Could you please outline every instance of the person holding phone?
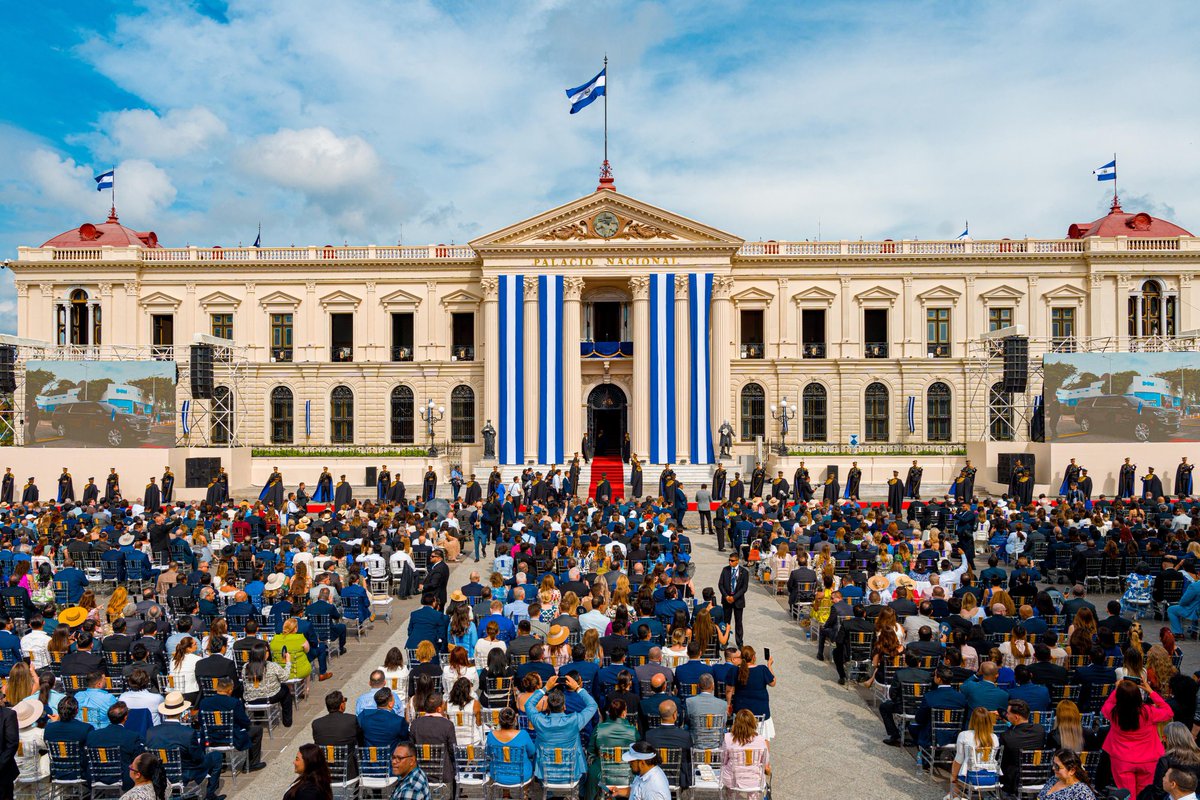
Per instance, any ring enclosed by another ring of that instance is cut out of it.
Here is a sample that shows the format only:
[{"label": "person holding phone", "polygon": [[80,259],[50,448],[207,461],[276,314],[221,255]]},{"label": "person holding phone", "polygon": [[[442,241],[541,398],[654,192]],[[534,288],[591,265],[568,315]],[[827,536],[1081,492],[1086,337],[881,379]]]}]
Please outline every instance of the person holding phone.
[{"label": "person holding phone", "polygon": [[758,731],[766,740],[774,739],[774,727],[771,717],[768,688],[776,685],[776,679],[772,671],[773,661],[769,655],[769,650],[764,651],[767,661],[766,665],[756,664],[756,652],[751,646],[742,646],[741,651],[741,663],[736,672],[732,673],[732,681],[727,681],[726,696],[729,707],[728,715],[731,720],[738,711],[748,710],[756,716],[763,718]]},{"label": "person holding phone", "polygon": [[1157,725],[1173,720],[1173,711],[1166,701],[1139,679],[1127,677],[1121,680],[1101,708],[1101,713],[1112,725],[1102,747],[1110,756],[1114,784],[1129,791],[1136,798],[1144,788],[1152,783],[1158,759],[1163,755],[1164,750]]},{"label": "person holding phone", "polygon": [[[575,692],[584,705],[579,712],[567,712],[565,695],[561,687],[556,690],[560,677],[556,675],[549,678],[543,687],[535,691],[526,701],[524,708],[525,714],[536,734],[535,739],[540,749],[562,748],[575,754],[575,779],[581,778],[587,771],[586,753],[581,742],[580,734],[597,713],[598,708],[595,701],[570,674],[562,681],[568,691]],[[540,761],[536,769],[537,778],[543,779]]]}]

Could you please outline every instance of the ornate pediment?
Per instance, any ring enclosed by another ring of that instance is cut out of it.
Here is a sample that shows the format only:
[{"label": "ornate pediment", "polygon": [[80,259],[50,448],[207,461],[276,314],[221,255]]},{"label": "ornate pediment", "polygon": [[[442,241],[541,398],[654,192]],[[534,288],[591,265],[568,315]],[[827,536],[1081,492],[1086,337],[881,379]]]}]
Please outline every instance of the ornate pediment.
[{"label": "ornate pediment", "polygon": [[267,307],[297,308],[301,302],[300,299],[282,291],[275,291],[261,298],[259,302],[261,306]]},{"label": "ornate pediment", "polygon": [[180,300],[170,295],[157,291],[140,299],[138,303],[144,307],[164,307],[177,308],[180,304]]},{"label": "ornate pediment", "polygon": [[543,232],[536,238],[547,241],[562,241],[596,239],[617,240],[646,240],[663,239],[670,240],[679,238],[676,234],[656,225],[632,219],[623,219],[617,216],[617,233],[605,237],[598,234],[593,230],[592,220],[580,219]]},{"label": "ornate pediment", "polygon": [[222,307],[235,308],[240,305],[241,300],[222,291],[215,291],[203,297],[198,301],[201,306],[205,308]]},{"label": "ornate pediment", "polygon": [[879,286],[875,286],[855,295],[855,299],[860,305],[865,304],[885,304],[890,305],[898,298],[898,293],[884,287]]},{"label": "ornate pediment", "polygon": [[939,285],[916,296],[921,303],[942,302],[948,302],[952,303],[956,301],[961,297],[961,293],[951,288]]},{"label": "ornate pediment", "polygon": [[319,301],[322,306],[326,308],[333,307],[342,307],[357,308],[360,302],[360,298],[341,290],[335,290],[335,291],[321,297]]},{"label": "ornate pediment", "polygon": [[422,302],[422,298],[403,289],[396,289],[396,290],[382,297],[379,302],[386,308],[409,309],[415,310]]},{"label": "ornate pediment", "polygon": [[1069,284],[1064,284],[1041,293],[1042,300],[1046,302],[1059,301],[1081,301],[1087,297],[1087,292],[1084,290]]}]

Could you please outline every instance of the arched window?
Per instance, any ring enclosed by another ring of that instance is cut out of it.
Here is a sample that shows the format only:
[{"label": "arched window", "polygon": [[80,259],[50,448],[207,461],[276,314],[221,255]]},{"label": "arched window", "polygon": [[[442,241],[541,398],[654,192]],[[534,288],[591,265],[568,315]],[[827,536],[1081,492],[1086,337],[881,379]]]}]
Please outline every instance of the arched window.
[{"label": "arched window", "polygon": [[278,386],[271,390],[270,401],[270,441],[275,444],[292,444],[294,437],[294,419],[293,392],[288,386]]},{"label": "arched window", "polygon": [[876,382],[869,385],[865,391],[865,442],[888,442],[890,424],[889,399],[889,390],[885,385]]},{"label": "arched window", "polygon": [[823,385],[814,382],[809,384],[804,388],[802,396],[802,433],[804,441],[821,442],[827,441],[827,410],[828,406],[827,397],[827,392]]},{"label": "arched window", "polygon": [[1143,282],[1139,288],[1131,292],[1128,298],[1128,334],[1132,337],[1152,337],[1165,336],[1176,336],[1177,292],[1168,291],[1160,281],[1151,279]]},{"label": "arched window", "polygon": [[475,442],[476,413],[475,406],[475,394],[472,388],[466,385],[458,385],[451,391],[451,442],[469,444]]},{"label": "arched window", "polygon": [[354,396],[352,391],[348,386],[340,385],[334,388],[331,393],[330,414],[330,442],[336,444],[348,444],[354,442]]},{"label": "arched window", "polygon": [[741,440],[746,441],[752,441],[757,437],[765,437],[766,433],[765,414],[765,391],[762,386],[756,383],[748,383],[741,389]]},{"label": "arched window", "polygon": [[1011,395],[1005,392],[1003,382],[996,382],[991,387],[989,394],[989,431],[990,439],[994,441],[1014,441],[1014,429],[1012,399]]},{"label": "arched window", "polygon": [[211,401],[211,443],[225,445],[231,442],[233,419],[233,395],[230,389],[224,386],[216,386],[213,390],[213,397]]},{"label": "arched window", "polygon": [[951,442],[951,390],[945,383],[937,382],[930,385],[927,390],[927,440],[931,442]]},{"label": "arched window", "polygon": [[390,441],[395,444],[410,444],[414,442],[415,433],[414,418],[414,393],[408,386],[398,385],[392,391],[390,397]]},{"label": "arched window", "polygon": [[56,305],[56,323],[57,343],[61,345],[101,345],[101,315],[99,303],[88,295],[87,290],[75,289],[70,293],[65,301],[58,301]]}]

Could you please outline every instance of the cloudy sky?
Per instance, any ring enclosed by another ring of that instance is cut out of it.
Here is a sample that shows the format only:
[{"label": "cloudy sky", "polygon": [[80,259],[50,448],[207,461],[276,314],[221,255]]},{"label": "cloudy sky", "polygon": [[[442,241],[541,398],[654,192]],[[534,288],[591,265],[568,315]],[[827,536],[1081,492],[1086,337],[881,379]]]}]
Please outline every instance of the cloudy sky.
[{"label": "cloudy sky", "polygon": [[[968,219],[974,238],[1062,236],[1070,222],[1094,219],[1106,210],[1111,184],[1097,184],[1090,172],[1119,153],[1119,186],[1126,209],[1148,210],[1200,231],[1200,163],[1197,158],[1200,3],[728,2],[442,2],[201,0],[109,3],[24,3],[8,9],[0,144],[0,256],[105,215],[108,197],[95,191],[92,176],[116,164],[120,219],[133,228],[155,230],[165,246],[250,243],[262,222],[264,244],[461,242],[592,191],[602,153],[601,104],[570,116],[563,90],[590,78],[609,54],[610,155],[621,191],[751,239],[954,238]],[[0,331],[14,328],[11,276],[0,275]]]}]

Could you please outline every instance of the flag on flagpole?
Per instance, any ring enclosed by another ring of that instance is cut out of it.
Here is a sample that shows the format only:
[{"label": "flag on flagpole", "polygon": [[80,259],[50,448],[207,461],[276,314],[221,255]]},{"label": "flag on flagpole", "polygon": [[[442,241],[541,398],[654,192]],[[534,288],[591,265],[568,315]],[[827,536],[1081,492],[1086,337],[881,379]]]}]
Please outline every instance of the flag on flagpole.
[{"label": "flag on flagpole", "polygon": [[115,177],[115,170],[110,170],[94,177],[96,184],[97,191],[101,191],[113,188]]},{"label": "flag on flagpole", "polygon": [[606,66],[591,80],[580,86],[566,90],[566,94],[571,104],[570,113],[575,114],[598,98],[605,95]]},{"label": "flag on flagpole", "polygon": [[258,231],[256,238],[254,242],[253,247],[258,248],[261,246],[261,224],[259,224]]},{"label": "flag on flagpole", "polygon": [[1115,159],[1093,171],[1098,181],[1116,180],[1116,161]]},{"label": "flag on flagpole", "polygon": [[965,223],[964,231],[956,238],[960,241],[969,237],[969,221]]}]

